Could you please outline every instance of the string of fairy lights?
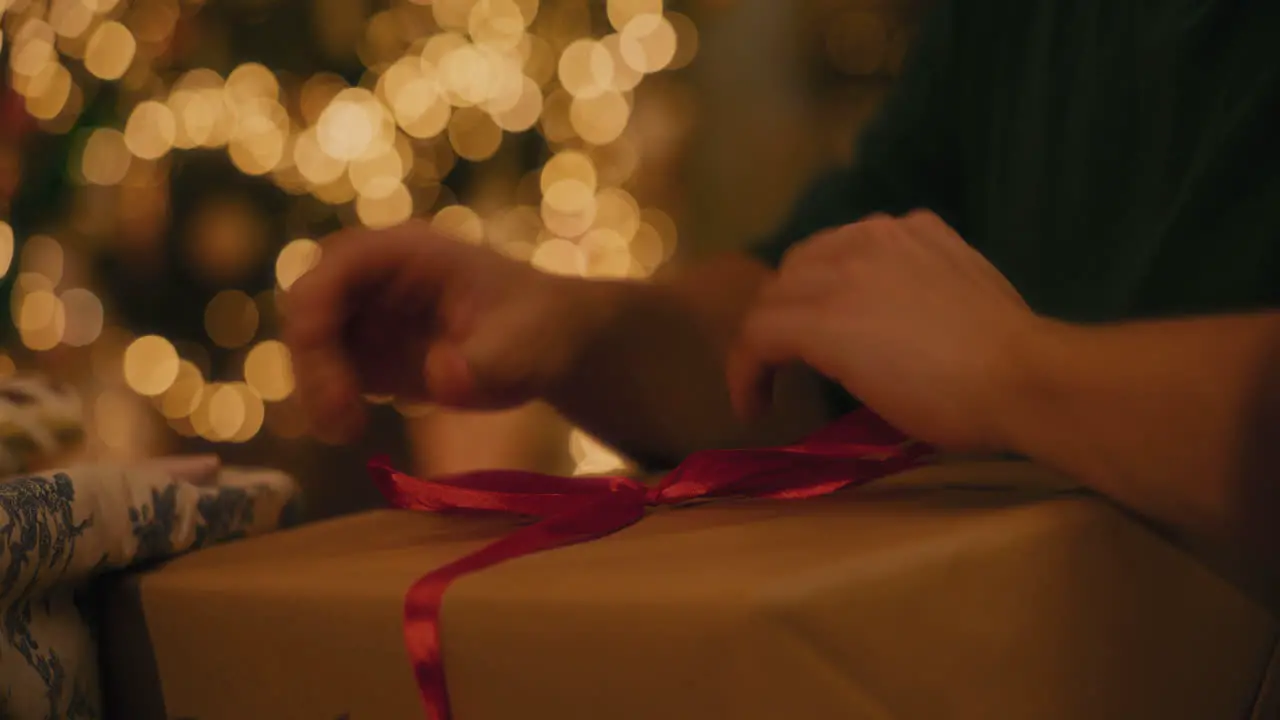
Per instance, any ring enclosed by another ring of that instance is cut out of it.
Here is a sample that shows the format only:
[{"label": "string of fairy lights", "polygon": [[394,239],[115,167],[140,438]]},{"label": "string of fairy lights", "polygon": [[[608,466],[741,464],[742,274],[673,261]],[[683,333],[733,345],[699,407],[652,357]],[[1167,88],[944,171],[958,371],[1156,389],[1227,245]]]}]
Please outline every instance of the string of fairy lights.
[{"label": "string of fairy lights", "polygon": [[[594,32],[588,0],[560,0],[540,8],[538,0],[399,0],[365,20],[358,55],[367,72],[355,85],[327,72],[285,82],[269,68],[249,61],[222,75],[206,67],[171,73],[166,52],[182,19],[199,8],[177,0],[0,0],[10,83],[45,132],[70,130],[96,88],[113,82],[125,106],[121,125],[91,128],[73,154],[70,172],[82,189],[127,191],[135,216],[153,202],[171,154],[194,150],[221,150],[242,174],[266,178],[293,197],[311,197],[332,208],[346,223],[379,229],[428,213],[433,224],[463,241],[484,244],[549,272],[598,277],[646,277],[671,256],[676,242],[674,222],[657,208],[642,208],[626,187],[637,166],[637,151],[627,134],[638,86],[651,74],[688,65],[697,50],[697,32],[689,18],[664,8],[662,0],[607,0],[608,32]],[[51,235],[39,235],[16,244],[9,224],[0,224],[0,271],[17,273],[11,312],[22,344],[37,353],[63,346],[90,348],[96,372],[117,376],[130,393],[146,398],[176,432],[217,442],[245,442],[264,430],[286,437],[303,431],[288,411],[293,388],[288,350],[262,332],[277,293],[286,292],[321,256],[313,238],[293,238],[274,256],[275,290],[255,297],[229,287],[212,298],[205,311],[205,330],[212,346],[245,349],[238,378],[212,378],[180,345],[156,334],[135,337],[113,324],[101,298],[66,277],[67,248]],[[551,149],[549,161],[522,180],[514,205],[457,204],[440,182],[459,159],[481,164],[498,153],[506,136],[531,130],[541,134]],[[231,238],[253,233],[229,213],[212,212],[202,256],[213,269],[227,261]],[[574,455],[591,464],[585,438],[574,435]]]}]

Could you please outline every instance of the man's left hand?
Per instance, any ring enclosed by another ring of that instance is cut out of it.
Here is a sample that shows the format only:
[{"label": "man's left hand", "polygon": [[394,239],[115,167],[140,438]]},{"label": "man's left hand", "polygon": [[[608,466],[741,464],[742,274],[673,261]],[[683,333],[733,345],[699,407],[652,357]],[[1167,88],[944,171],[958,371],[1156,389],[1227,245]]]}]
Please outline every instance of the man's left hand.
[{"label": "man's left hand", "polygon": [[904,433],[941,448],[962,452],[1008,450],[1001,427],[1017,385],[1019,344],[1044,325],[1005,277],[934,213],[918,211],[899,219],[880,216],[822,233],[792,248],[774,278],[765,286],[745,320],[740,340],[731,356],[729,378],[735,406],[746,416],[758,414],[771,394],[773,368],[800,361],[835,381]]}]

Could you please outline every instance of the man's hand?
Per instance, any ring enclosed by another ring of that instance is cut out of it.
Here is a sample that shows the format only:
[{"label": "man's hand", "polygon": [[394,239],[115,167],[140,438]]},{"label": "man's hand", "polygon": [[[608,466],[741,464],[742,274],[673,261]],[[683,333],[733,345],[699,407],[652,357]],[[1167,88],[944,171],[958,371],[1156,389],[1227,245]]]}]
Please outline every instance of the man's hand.
[{"label": "man's hand", "polygon": [[364,420],[361,393],[392,395],[469,409],[494,409],[513,406],[541,395],[570,362],[580,327],[591,310],[570,298],[575,281],[543,274],[490,251],[446,238],[422,222],[380,231],[348,231],[326,240],[321,262],[290,289],[286,301],[286,339],[292,352],[300,394],[317,432],[331,440],[349,440],[361,430]]},{"label": "man's hand", "polygon": [[1014,370],[1008,354],[1013,344],[1041,323],[1011,284],[936,215],[917,211],[903,218],[877,217],[821,234],[795,247],[785,258],[777,276],[763,289],[745,322],[739,344],[732,356],[730,378],[736,408],[746,415],[757,413],[768,394],[773,367],[800,361],[833,379],[898,428],[916,438],[950,450],[1001,451],[1007,445],[999,424]]}]

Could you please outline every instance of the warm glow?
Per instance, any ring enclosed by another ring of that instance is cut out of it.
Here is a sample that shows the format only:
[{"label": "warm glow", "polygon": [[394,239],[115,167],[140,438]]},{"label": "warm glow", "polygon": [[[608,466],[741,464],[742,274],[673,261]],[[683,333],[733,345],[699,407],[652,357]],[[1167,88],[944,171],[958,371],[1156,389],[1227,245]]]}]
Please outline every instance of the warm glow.
[{"label": "warm glow", "polygon": [[240,443],[247,442],[257,435],[263,427],[265,416],[265,409],[262,397],[251,387],[244,383],[233,383],[228,386],[238,394],[243,411],[243,417],[237,430],[230,438],[231,442]]},{"label": "warm glow", "polygon": [[581,39],[569,45],[562,54],[558,66],[558,74],[562,85],[571,95],[581,98],[594,98],[611,89],[614,83],[614,63],[612,55],[607,47],[595,40]]},{"label": "warm glow", "polygon": [[208,304],[205,311],[205,328],[208,335],[215,344],[225,348],[234,348],[243,346],[252,340],[258,329],[259,317],[257,306],[247,294],[238,290],[225,290],[218,293]]},{"label": "warm glow", "polygon": [[81,288],[74,288],[66,291],[61,295],[66,321],[62,342],[69,346],[80,347],[88,346],[98,339],[102,331],[104,322],[104,308],[99,298],[91,291]]},{"label": "warm glow", "polygon": [[101,128],[92,132],[85,144],[81,158],[81,172],[85,180],[91,184],[108,186],[120,183],[124,178],[130,166],[131,156],[123,134],[116,130],[107,128]]},{"label": "warm glow", "polygon": [[381,228],[390,227],[405,222],[413,215],[413,200],[406,187],[401,183],[387,196],[380,198],[372,198],[360,195],[356,200],[357,215],[362,223],[371,228]]},{"label": "warm glow", "polygon": [[105,80],[114,80],[120,78],[127,71],[135,56],[137,45],[132,33],[119,22],[112,21],[103,24],[92,35],[87,46],[84,61],[86,69],[94,75]]},{"label": "warm glow", "polygon": [[596,228],[585,234],[581,239],[579,245],[586,258],[587,273],[594,277],[623,278],[634,275],[632,258],[629,249],[627,240],[611,228]]},{"label": "warm glow", "polygon": [[164,156],[173,146],[176,134],[176,123],[173,112],[167,105],[154,101],[145,101],[135,107],[126,124],[124,137],[127,148],[137,157],[153,160]]},{"label": "warm glow", "polygon": [[506,108],[494,113],[493,118],[500,128],[509,132],[516,133],[523,132],[533,127],[537,122],[543,110],[543,101],[542,92],[536,81],[528,77],[523,77],[521,81],[521,92],[513,104]]},{"label": "warm glow", "polygon": [[438,25],[446,30],[463,31],[467,30],[472,10],[479,0],[434,0],[427,3],[431,5],[433,17]]},{"label": "warm glow", "polygon": [[598,175],[595,165],[589,156],[579,151],[569,150],[555,154],[544,166],[540,175],[540,188],[544,195],[549,192],[552,186],[564,181],[576,181],[594,192],[598,181]]},{"label": "warm glow", "polygon": [[293,392],[295,384],[289,350],[282,342],[270,340],[256,345],[247,355],[244,362],[244,379],[264,400],[275,402],[284,400]]},{"label": "warm glow", "polygon": [[659,14],[642,14],[631,19],[621,32],[620,49],[624,62],[634,70],[645,73],[653,73],[665,68],[675,56],[677,47],[677,37],[675,28],[666,18]]},{"label": "warm glow", "polygon": [[159,409],[166,418],[173,419],[186,418],[190,416],[199,408],[205,388],[205,381],[198,367],[188,360],[182,360],[179,365],[179,369],[174,381],[160,400]]},{"label": "warm glow", "polygon": [[70,98],[73,84],[71,76],[65,67],[57,63],[52,63],[29,85],[25,103],[27,111],[34,117],[43,120],[53,120],[61,113]]},{"label": "warm glow", "polygon": [[627,241],[634,237],[640,223],[640,207],[633,197],[624,190],[616,188],[606,188],[596,195],[596,211],[595,226],[603,228],[608,228]]},{"label": "warm glow", "polygon": [[435,34],[428,38],[421,51],[420,58],[424,68],[438,68],[446,56],[470,44],[465,36],[455,32],[445,32]]},{"label": "warm glow", "polygon": [[256,63],[245,63],[235,68],[228,76],[225,83],[225,88],[229,101],[235,104],[245,103],[255,100],[266,99],[273,102],[277,100],[280,91],[279,84],[273,73],[263,65]]},{"label": "warm glow", "polygon": [[558,61],[552,46],[543,38],[531,35],[526,37],[525,48],[524,70],[525,74],[536,82],[540,87],[549,84],[555,77],[558,70]]},{"label": "warm glow", "polygon": [[232,130],[232,121],[225,102],[221,79],[211,71],[193,71],[188,73],[169,97],[168,104],[175,117],[176,127],[174,146],[182,148],[205,147],[220,147],[229,140]]},{"label": "warm glow", "polygon": [[575,463],[574,475],[598,475],[616,472],[625,468],[626,464],[620,455],[579,429],[575,429],[570,433],[569,444],[570,454]]},{"label": "warm glow", "polygon": [[17,311],[16,323],[24,346],[36,351],[50,350],[60,343],[64,335],[66,322],[65,309],[61,300],[50,291],[41,289],[25,293],[21,298]]},{"label": "warm glow", "polygon": [[677,44],[675,55],[667,66],[668,70],[681,69],[691,64],[697,55],[699,47],[699,34],[695,22],[686,15],[679,13],[669,13],[665,16],[671,24],[676,34]]},{"label": "warm glow", "polygon": [[321,257],[321,246],[312,239],[300,238],[290,242],[281,250],[277,258],[275,268],[277,282],[280,288],[287,291],[291,288],[293,284],[307,272],[317,265]]},{"label": "warm glow", "polygon": [[622,94],[616,91],[609,91],[595,97],[575,97],[570,107],[570,121],[575,132],[588,142],[598,145],[605,145],[619,138],[626,128],[630,118],[630,105]]},{"label": "warm glow", "polygon": [[346,174],[342,174],[332,181],[313,188],[312,194],[325,203],[332,205],[340,205],[351,202],[357,198],[357,193]]},{"label": "warm glow", "polygon": [[11,267],[13,261],[15,249],[15,239],[12,227],[6,222],[0,220],[0,277],[7,275]]},{"label": "warm glow", "polygon": [[472,161],[486,160],[495,154],[500,147],[503,135],[502,130],[486,113],[473,108],[461,108],[454,113],[449,123],[449,141],[459,156]]},{"label": "warm glow", "polygon": [[556,274],[574,276],[580,276],[586,274],[586,259],[577,245],[570,241],[554,237],[538,246],[531,259],[533,266],[545,272]]},{"label": "warm glow", "polygon": [[321,72],[312,76],[303,84],[299,94],[299,109],[301,113],[303,122],[308,125],[313,125],[318,122],[321,115],[325,109],[336,95],[348,87],[346,82],[340,77],[334,74]]},{"label": "warm glow", "polygon": [[106,391],[96,398],[93,405],[93,421],[91,426],[104,445],[117,451],[128,452],[136,448],[140,439],[140,434],[145,431],[145,426],[138,425],[139,409],[137,405],[137,399],[119,391]]},{"label": "warm glow", "polygon": [[351,161],[348,170],[348,175],[351,183],[359,195],[375,199],[385,198],[397,190],[410,168],[406,168],[401,156],[394,147],[389,147],[380,153]]},{"label": "warm glow", "polygon": [[350,88],[340,92],[322,113],[316,126],[316,138],[321,149],[333,158],[348,161],[361,157],[372,151],[380,150],[390,144],[392,136],[388,126],[391,121],[386,110],[370,91],[359,88]]},{"label": "warm glow", "polygon": [[50,5],[49,16],[50,23],[57,34],[65,38],[78,38],[88,29],[91,22],[94,18],[94,12],[89,3],[79,0],[56,0]]},{"label": "warm glow", "polygon": [[160,336],[150,335],[139,338],[131,343],[124,353],[123,368],[124,377],[129,387],[139,394],[147,396],[157,396],[168,390],[177,378],[179,370],[179,357],[172,343]]},{"label": "warm glow", "polygon": [[644,78],[645,73],[635,68],[627,62],[623,54],[622,34],[612,34],[602,39],[601,44],[609,53],[613,67],[613,77],[608,89],[625,92],[635,89]]},{"label": "warm glow", "polygon": [[442,58],[438,67],[440,83],[448,98],[450,103],[460,108],[470,107],[480,104],[492,95],[500,80],[499,75],[500,71],[491,54],[474,45],[466,44],[451,51]]},{"label": "warm glow", "polygon": [[209,439],[217,441],[230,441],[240,433],[245,424],[247,409],[243,394],[230,384],[223,384],[211,389],[211,393],[205,410],[207,417]]},{"label": "warm glow", "polygon": [[232,138],[228,146],[228,153],[234,165],[242,172],[248,175],[263,175],[274,170],[283,158],[285,146],[285,135],[273,126],[268,125],[256,134],[239,135]]},{"label": "warm glow", "polygon": [[673,219],[663,211],[655,208],[648,208],[641,212],[642,226],[647,225],[653,228],[662,243],[664,259],[669,258],[674,251],[677,243],[677,228]]},{"label": "warm glow", "polygon": [[541,130],[544,137],[551,143],[566,143],[576,138],[576,132],[570,120],[570,110],[574,97],[562,89],[556,89],[547,95],[544,101],[543,115],[541,119]]},{"label": "warm glow", "polygon": [[480,217],[471,209],[462,205],[452,205],[441,210],[431,220],[432,226],[449,236],[474,244],[481,244],[484,240],[484,224]]},{"label": "warm glow", "polygon": [[48,287],[53,288],[62,280],[65,263],[65,254],[61,246],[55,238],[45,235],[36,235],[27,239],[23,246],[20,265],[23,273],[35,273],[48,279]]},{"label": "warm glow", "polygon": [[[307,424],[296,394],[289,349],[274,338],[278,301],[321,259],[321,246],[310,238],[282,239],[353,226],[388,228],[421,214],[440,234],[494,250],[547,272],[577,277],[634,278],[647,277],[671,257],[676,244],[676,225],[666,213],[641,206],[629,191],[641,156],[685,129],[679,97],[660,85],[653,92],[678,103],[647,114],[635,133],[627,130],[649,74],[688,66],[698,52],[698,30],[689,16],[667,11],[662,0],[606,0],[555,4],[538,0],[413,0],[372,8],[322,1],[315,30],[323,63],[344,71],[304,74],[237,59],[238,40],[203,35],[202,0],[0,0],[7,78],[17,101],[44,134],[73,133],[67,173],[77,181],[64,223],[48,226],[67,246],[43,234],[16,241],[12,227],[0,221],[0,276],[14,276],[11,314],[17,341],[33,352],[65,346],[59,364],[89,368],[99,389],[124,381],[133,393],[99,390],[95,407],[104,443],[132,456],[156,450],[138,393],[181,435],[219,442],[248,442],[266,428],[274,437],[299,437]],[[103,252],[130,257],[148,268],[170,239],[200,286],[217,290],[204,309],[204,342],[133,335],[124,327],[105,325],[114,298],[100,294],[94,259]],[[886,39],[854,19],[879,15],[857,9],[836,11],[823,32],[832,52],[881,64]],[[170,180],[209,160],[271,183],[233,181],[194,196],[171,195]],[[615,472],[623,460],[591,437],[574,430],[569,445],[579,472]],[[276,285],[254,298],[236,288],[253,286],[263,263],[271,263]],[[459,160],[487,164],[458,186],[449,175]],[[0,154],[0,170],[18,171],[13,151]],[[521,166],[544,151],[550,159],[536,171]],[[14,369],[9,355],[0,352],[0,376]],[[242,382],[231,377],[227,362],[241,365]],[[193,56],[185,45],[209,45]],[[168,238],[177,219],[182,236]]]},{"label": "warm glow", "polygon": [[653,226],[647,223],[641,223],[637,228],[636,232],[631,241],[631,253],[638,263],[652,271],[662,263],[666,256],[665,244],[663,238]]},{"label": "warm glow", "polygon": [[[11,68],[15,76],[15,86],[19,78],[28,79],[38,74],[49,65],[58,61],[54,45],[54,30],[46,23],[37,19],[32,19],[22,25],[13,38],[9,59]],[[17,88],[22,91],[20,84]]]},{"label": "warm glow", "polygon": [[475,2],[468,15],[467,26],[470,35],[476,43],[498,50],[511,50],[517,47],[525,35],[525,30],[528,23],[520,6],[511,0],[480,0]]},{"label": "warm glow", "polygon": [[294,149],[294,161],[297,169],[307,181],[317,185],[324,185],[332,182],[341,177],[346,167],[344,162],[334,158],[322,150],[318,142],[315,130],[308,130],[298,135]]},{"label": "warm glow", "polygon": [[607,16],[614,29],[620,31],[629,25],[635,17],[646,15],[661,15],[663,11],[663,0],[607,0]]}]

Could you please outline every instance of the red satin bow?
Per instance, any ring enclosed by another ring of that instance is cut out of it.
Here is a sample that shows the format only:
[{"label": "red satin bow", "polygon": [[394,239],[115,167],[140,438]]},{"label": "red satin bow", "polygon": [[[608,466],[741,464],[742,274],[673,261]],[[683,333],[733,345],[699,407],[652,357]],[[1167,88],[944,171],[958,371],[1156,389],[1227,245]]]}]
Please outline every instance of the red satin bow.
[{"label": "red satin bow", "polygon": [[864,409],[846,417],[797,445],[779,448],[710,451],[694,454],[654,487],[623,477],[557,477],[519,471],[487,471],[425,481],[396,472],[383,459],[369,463],[373,480],[392,505],[402,509],[432,512],[456,510],[485,511],[541,518],[539,522],[520,528],[479,550],[422,576],[407,592],[404,604],[404,636],[429,719],[450,720],[450,711],[441,652],[439,617],[444,593],[456,579],[514,558],[606,536],[639,521],[650,507],[718,497],[801,499],[824,495],[917,465],[930,450],[911,441]]}]

